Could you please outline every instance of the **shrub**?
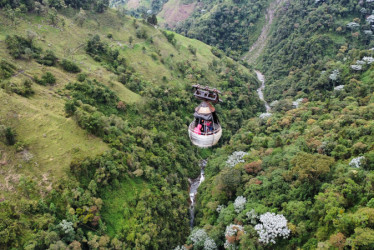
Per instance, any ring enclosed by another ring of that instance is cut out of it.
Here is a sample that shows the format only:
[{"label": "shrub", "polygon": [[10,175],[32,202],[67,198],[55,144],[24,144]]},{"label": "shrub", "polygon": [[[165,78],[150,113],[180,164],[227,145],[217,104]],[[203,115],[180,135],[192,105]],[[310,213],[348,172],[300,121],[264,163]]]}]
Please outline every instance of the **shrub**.
[{"label": "shrub", "polygon": [[87,76],[85,73],[81,73],[77,75],[77,80],[80,82],[84,82],[86,80]]},{"label": "shrub", "polygon": [[136,37],[140,39],[146,39],[148,37],[146,31],[143,29],[138,29],[136,32]]},{"label": "shrub", "polygon": [[194,55],[196,55],[196,48],[191,45],[188,45],[188,50]]},{"label": "shrub", "polygon": [[10,127],[7,127],[5,130],[5,141],[7,145],[14,145],[16,142],[16,134],[14,130]]},{"label": "shrub", "polygon": [[27,39],[16,35],[12,36],[8,35],[5,40],[6,45],[10,55],[16,59],[20,59],[24,55],[27,48],[31,51],[31,56],[34,58],[38,58],[41,51],[41,49],[34,46],[32,40]]},{"label": "shrub", "polygon": [[81,72],[81,70],[78,65],[73,62],[66,59],[64,59],[61,63],[62,68],[66,71],[69,72],[73,73],[77,73]]},{"label": "shrub", "polygon": [[31,80],[28,79],[23,82],[22,86],[19,85],[15,83],[7,81],[2,82],[0,86],[0,87],[4,89],[9,93],[15,93],[22,96],[27,97],[33,94],[34,94],[34,92],[32,88],[32,84]]},{"label": "shrub", "polygon": [[57,62],[58,58],[55,55],[53,51],[47,50],[45,54],[40,58],[36,60],[38,63],[43,65],[50,66],[55,66]]},{"label": "shrub", "polygon": [[0,79],[6,79],[10,77],[15,73],[16,67],[12,64],[3,59],[0,62]]},{"label": "shrub", "polygon": [[169,43],[171,43],[174,47],[176,44],[175,34],[174,33],[170,33],[165,31],[162,31],[162,32],[167,39]]},{"label": "shrub", "polygon": [[71,100],[67,101],[65,104],[65,108],[64,106],[65,111],[68,115],[69,116],[73,115],[76,110],[76,105],[75,101]]},{"label": "shrub", "polygon": [[44,86],[48,85],[52,85],[56,83],[56,79],[52,73],[51,72],[47,72],[42,75],[41,79],[35,78],[35,81],[39,84]]},{"label": "shrub", "polygon": [[153,60],[157,61],[158,57],[156,53],[152,53],[151,56]]}]

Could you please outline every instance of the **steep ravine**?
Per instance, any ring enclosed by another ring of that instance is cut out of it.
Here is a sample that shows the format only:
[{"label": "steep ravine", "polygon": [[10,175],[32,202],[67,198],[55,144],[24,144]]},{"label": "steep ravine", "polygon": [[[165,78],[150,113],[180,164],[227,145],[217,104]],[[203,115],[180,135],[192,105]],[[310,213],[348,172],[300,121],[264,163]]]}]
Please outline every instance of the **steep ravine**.
[{"label": "steep ravine", "polygon": [[200,185],[205,179],[204,170],[207,164],[207,160],[201,160],[199,164],[201,171],[200,176],[195,179],[189,179],[190,185],[189,194],[190,198],[190,202],[191,202],[189,210],[190,210],[190,227],[193,228],[195,213],[195,204],[197,192],[198,188]]},{"label": "steep ravine", "polygon": [[270,113],[271,109],[270,105],[267,102],[264,98],[264,96],[263,92],[265,88],[265,76],[259,71],[255,70],[255,72],[259,81],[261,82],[261,84],[260,88],[257,89],[257,92],[259,96],[260,100],[262,100],[264,103],[266,109],[266,113]]},{"label": "steep ravine", "polygon": [[286,0],[274,0],[270,5],[267,10],[265,17],[265,24],[263,27],[260,35],[256,41],[250,48],[248,52],[244,55],[242,59],[246,61],[250,64],[254,63],[263,51],[266,45],[270,31],[270,28],[273,23],[274,18],[277,10],[285,1]]},{"label": "steep ravine", "polygon": [[[199,164],[201,171],[200,176],[199,176],[195,179],[189,179],[190,186],[189,190],[190,202],[190,206],[189,211],[190,209],[190,227],[193,228],[195,215],[195,204],[197,192],[200,185],[205,179],[204,170],[207,164],[207,160],[201,160]],[[265,78],[263,74],[259,71],[255,70],[258,79],[261,83],[261,85],[257,90],[259,97],[264,103],[266,110],[266,114],[270,114],[271,110],[270,106],[264,98],[263,90],[265,89]]]}]

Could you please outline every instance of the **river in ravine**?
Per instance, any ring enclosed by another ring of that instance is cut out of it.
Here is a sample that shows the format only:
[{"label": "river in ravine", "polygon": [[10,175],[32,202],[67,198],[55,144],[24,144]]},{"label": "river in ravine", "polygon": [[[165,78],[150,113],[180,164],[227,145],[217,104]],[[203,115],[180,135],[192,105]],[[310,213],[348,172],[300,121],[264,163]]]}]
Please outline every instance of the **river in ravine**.
[{"label": "river in ravine", "polygon": [[207,164],[207,160],[201,160],[199,164],[199,165],[201,169],[200,176],[195,179],[189,179],[190,187],[189,195],[190,197],[190,209],[189,207],[190,213],[190,225],[191,229],[193,228],[195,215],[195,206],[196,196],[198,188],[200,185],[204,180],[205,179],[204,170]]},{"label": "river in ravine", "polygon": [[[192,229],[194,225],[195,213],[195,205],[197,192],[198,188],[205,178],[204,171],[207,164],[207,160],[201,160],[199,164],[199,165],[201,169],[200,176],[195,179],[188,179],[190,184],[189,194],[190,198],[190,209],[189,207],[190,215],[190,225],[191,229]],[[271,109],[269,105],[264,98],[264,96],[263,92],[265,88],[265,78],[263,74],[259,71],[255,70],[255,72],[259,81],[261,82],[261,86],[257,90],[259,97],[264,103],[266,110],[266,114],[270,114]]]},{"label": "river in ravine", "polygon": [[263,92],[265,88],[265,78],[263,74],[259,71],[255,70],[255,72],[259,81],[261,82],[261,84],[260,88],[257,89],[257,92],[259,96],[260,100],[262,100],[264,103],[266,109],[266,113],[270,113],[271,109],[271,108],[264,98],[264,96]]}]

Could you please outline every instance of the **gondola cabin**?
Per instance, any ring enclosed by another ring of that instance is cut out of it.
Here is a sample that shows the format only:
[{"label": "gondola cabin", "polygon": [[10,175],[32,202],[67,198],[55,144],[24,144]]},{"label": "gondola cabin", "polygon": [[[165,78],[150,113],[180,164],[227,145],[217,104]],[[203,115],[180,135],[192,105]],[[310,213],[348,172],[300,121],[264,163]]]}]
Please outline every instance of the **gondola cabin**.
[{"label": "gondola cabin", "polygon": [[194,95],[197,99],[203,100],[200,105],[195,108],[194,119],[189,126],[188,130],[190,139],[193,144],[197,146],[202,148],[206,148],[211,147],[217,144],[222,134],[222,130],[215,109],[211,103],[215,103],[222,102],[219,98],[219,91],[215,89],[211,89],[208,87],[202,87],[198,85],[192,86],[196,89]]}]

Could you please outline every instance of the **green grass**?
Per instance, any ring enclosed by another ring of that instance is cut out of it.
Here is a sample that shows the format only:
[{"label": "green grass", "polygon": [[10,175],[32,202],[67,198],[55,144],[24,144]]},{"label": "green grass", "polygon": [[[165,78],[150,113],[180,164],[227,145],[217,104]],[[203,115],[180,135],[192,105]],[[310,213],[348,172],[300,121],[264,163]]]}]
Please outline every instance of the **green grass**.
[{"label": "green grass", "polygon": [[345,44],[346,44],[346,39],[344,35],[340,35],[335,32],[330,32],[332,33],[326,33],[327,36],[337,44],[341,46]]},{"label": "green grass", "polygon": [[[27,150],[35,156],[31,162],[26,163],[14,148],[0,144],[0,155],[7,155],[8,164],[1,167],[5,172],[0,178],[0,195],[6,192],[2,186],[9,174],[26,175],[39,180],[47,173],[51,182],[66,177],[71,160],[75,157],[95,156],[109,149],[106,143],[81,129],[72,118],[67,118],[63,108],[67,98],[60,95],[68,83],[76,80],[76,74],[67,73],[58,67],[49,67],[38,64],[34,61],[18,60],[13,59],[8,53],[4,40],[7,35],[17,35],[26,37],[28,30],[36,33],[35,44],[44,50],[52,50],[60,60],[65,58],[75,62],[89,78],[98,80],[112,89],[121,100],[127,103],[143,103],[141,96],[129,90],[121,83],[117,81],[117,76],[103,67],[101,63],[94,60],[86,53],[84,47],[88,39],[94,35],[99,34],[102,40],[107,43],[113,48],[119,48],[120,54],[142,79],[147,81],[154,85],[165,84],[184,86],[191,83],[188,78],[182,78],[180,73],[175,66],[177,62],[184,62],[188,60],[192,66],[205,71],[207,79],[214,85],[218,80],[220,76],[210,70],[210,64],[214,59],[219,60],[211,52],[211,47],[197,40],[191,39],[175,34],[176,46],[170,44],[160,30],[139,20],[135,20],[138,27],[145,30],[149,39],[140,39],[136,37],[136,30],[133,17],[118,17],[114,10],[109,10],[102,14],[87,12],[88,18],[81,28],[73,19],[78,11],[68,8],[59,13],[59,18],[64,20],[65,25],[58,28],[50,26],[45,17],[29,14],[19,20],[16,26],[12,26],[0,10],[0,22],[4,24],[0,26],[0,57],[16,65],[17,69],[21,74],[11,77],[10,81],[21,83],[24,79],[39,76],[48,71],[56,77],[57,81],[54,86],[41,86],[33,84],[35,95],[26,98],[0,90],[0,123],[14,127],[18,135],[17,139],[26,145]],[[190,44],[197,49],[196,57],[187,49]],[[240,70],[249,73],[247,69],[240,65]],[[157,60],[152,59],[151,54],[157,54]],[[129,43],[129,37],[133,37],[133,44]],[[107,38],[108,33],[113,35],[112,39]],[[165,75],[167,82],[162,79]]]},{"label": "green grass", "polygon": [[102,218],[106,224],[108,230],[108,234],[113,237],[119,232],[123,230],[127,231],[130,228],[135,225],[136,220],[133,215],[136,213],[135,206],[132,202],[138,194],[139,195],[143,190],[148,189],[148,185],[140,178],[134,178],[132,179],[128,178],[122,181],[118,187],[108,187],[101,191],[104,205],[101,211]]},{"label": "green grass", "polygon": [[[17,134],[17,141],[25,145],[25,147],[34,157],[27,163],[22,157],[22,153],[15,151],[15,147],[4,147],[7,155],[8,164],[1,168],[6,172],[0,178],[0,183],[4,183],[4,180],[12,173],[28,176],[32,178],[41,179],[43,175],[48,176],[49,181],[53,182],[65,176],[71,161],[74,157],[93,156],[104,152],[110,148],[100,139],[95,137],[78,127],[75,121],[70,118],[66,118],[63,107],[65,101],[51,91],[40,86],[32,85],[37,94],[30,98],[25,98],[14,94],[9,96],[0,88],[0,123],[13,127]],[[10,190],[2,189],[0,193],[6,193]],[[16,165],[18,170],[13,169]]]}]

